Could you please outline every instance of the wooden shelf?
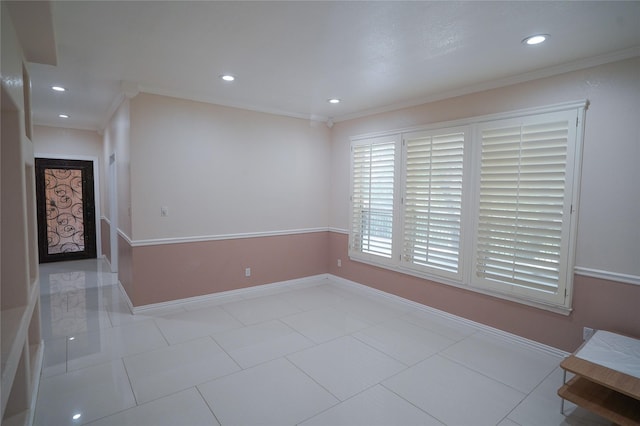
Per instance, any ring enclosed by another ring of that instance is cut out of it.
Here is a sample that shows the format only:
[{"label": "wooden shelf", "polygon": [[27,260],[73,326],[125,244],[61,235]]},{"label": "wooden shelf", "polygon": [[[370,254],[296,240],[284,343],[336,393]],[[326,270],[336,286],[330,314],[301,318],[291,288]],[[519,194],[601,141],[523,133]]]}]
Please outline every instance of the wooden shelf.
[{"label": "wooden shelf", "polygon": [[615,370],[596,364],[575,356],[569,356],[559,365],[564,369],[577,375],[587,377],[591,381],[612,389],[636,399],[640,399],[640,379],[636,378]]},{"label": "wooden shelf", "polygon": [[558,391],[559,396],[580,406],[613,422],[620,425],[636,425],[640,424],[640,401],[580,376],[576,376],[560,388]]},{"label": "wooden shelf", "polygon": [[[589,355],[583,355],[584,348],[591,343],[588,341],[584,344],[572,355],[563,360],[560,365],[564,370],[576,375],[564,385],[557,391],[559,396],[611,421],[619,425],[640,425],[640,378],[625,373],[615,369],[616,364],[610,362],[609,349],[601,350],[606,339],[616,339],[620,342],[624,342],[623,347],[627,344],[631,347],[637,344],[637,340],[606,332],[602,332],[602,337],[598,343],[593,344],[593,348],[598,348],[595,358],[593,349]],[[618,369],[627,371],[632,374],[623,363]],[[585,359],[576,355],[584,356],[590,359]],[[632,349],[629,353],[634,353]],[[608,365],[602,365],[596,362]]]}]

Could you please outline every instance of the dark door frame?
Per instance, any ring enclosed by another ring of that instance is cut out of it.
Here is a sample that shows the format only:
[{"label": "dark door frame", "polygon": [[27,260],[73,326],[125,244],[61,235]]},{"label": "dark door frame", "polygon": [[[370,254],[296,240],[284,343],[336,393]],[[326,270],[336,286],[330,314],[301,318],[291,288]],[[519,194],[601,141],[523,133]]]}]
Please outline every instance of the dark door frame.
[{"label": "dark door frame", "polygon": [[[94,178],[93,161],[79,160],[71,160],[51,158],[35,158],[38,235],[38,242],[40,263],[68,260],[97,258],[97,242],[95,208]],[[82,211],[84,231],[84,251],[56,253],[57,254],[48,254],[47,212],[44,169],[73,169],[81,171],[83,202]]]}]

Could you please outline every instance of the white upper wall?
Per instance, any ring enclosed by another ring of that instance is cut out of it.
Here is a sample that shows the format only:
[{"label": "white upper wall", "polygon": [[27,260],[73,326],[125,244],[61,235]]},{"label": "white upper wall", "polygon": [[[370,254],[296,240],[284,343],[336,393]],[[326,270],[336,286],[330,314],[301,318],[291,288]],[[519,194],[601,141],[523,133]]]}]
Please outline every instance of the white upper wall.
[{"label": "white upper wall", "polygon": [[337,123],[332,130],[331,195],[330,228],[348,229],[350,137],[375,132],[386,131],[476,116],[587,99],[590,105],[586,115],[576,263],[579,267],[640,277],[640,151],[640,57],[520,84],[444,100],[410,108]]},{"label": "white upper wall", "polygon": [[98,133],[94,131],[42,126],[33,126],[33,140],[35,152],[39,154],[49,154],[93,157],[102,158],[102,138]]},{"label": "white upper wall", "polygon": [[[20,110],[24,110],[23,63],[23,53],[12,21],[8,12],[7,5],[3,1],[0,5],[0,18],[1,22],[0,31],[0,40],[1,44],[0,49],[1,79],[3,88],[9,96],[14,104],[16,109]],[[10,99],[2,99],[3,104]],[[3,108],[10,108],[6,104]]]},{"label": "white upper wall", "polygon": [[110,156],[115,155],[116,167],[117,216],[117,228],[131,239],[132,230],[130,210],[131,204],[130,161],[130,101],[126,98],[112,116],[104,132],[103,143],[103,156],[105,175],[103,197],[104,201],[102,215],[109,218],[112,224],[114,219],[110,217],[109,190],[110,181],[109,172]]},{"label": "white upper wall", "polygon": [[[97,179],[100,185],[99,192],[95,194],[100,206],[104,205],[105,200],[103,196],[104,192],[104,165],[102,159],[103,154],[102,137],[95,131],[43,126],[34,126],[32,138],[36,157],[41,157],[54,156],[55,158],[76,159],[97,159],[98,170],[94,170],[94,175]],[[100,210],[105,210],[102,206]]]},{"label": "white upper wall", "polygon": [[[142,93],[131,99],[131,192],[134,241],[173,238],[208,237],[235,234],[303,230],[327,228],[330,161],[330,130],[322,123]],[[161,217],[161,207],[167,207],[169,216]]]}]

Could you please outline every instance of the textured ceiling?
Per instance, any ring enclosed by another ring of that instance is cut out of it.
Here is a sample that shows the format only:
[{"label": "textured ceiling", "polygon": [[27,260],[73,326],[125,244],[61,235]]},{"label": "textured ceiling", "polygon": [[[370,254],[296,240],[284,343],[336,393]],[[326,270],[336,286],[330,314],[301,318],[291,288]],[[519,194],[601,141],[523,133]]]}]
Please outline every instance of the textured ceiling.
[{"label": "textured ceiling", "polygon": [[[640,2],[521,2],[335,2],[79,1],[52,2],[58,66],[31,64],[34,122],[38,124],[93,129],[103,128],[124,88],[324,121],[331,118],[335,121],[565,71],[640,54]],[[549,41],[533,48],[520,43],[524,37],[537,33],[550,33]],[[227,84],[218,78],[223,72],[235,75],[237,81]],[[63,94],[49,90],[54,83],[69,89]],[[326,101],[334,96],[343,100],[336,106]],[[63,121],[56,116],[64,112],[72,117]]]}]

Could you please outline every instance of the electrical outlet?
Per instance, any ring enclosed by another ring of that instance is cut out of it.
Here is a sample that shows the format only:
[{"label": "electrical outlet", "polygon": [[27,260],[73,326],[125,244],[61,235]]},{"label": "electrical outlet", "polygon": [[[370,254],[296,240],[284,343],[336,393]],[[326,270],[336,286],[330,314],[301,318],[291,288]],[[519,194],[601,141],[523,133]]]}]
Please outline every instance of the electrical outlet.
[{"label": "electrical outlet", "polygon": [[339,267],[343,266],[342,265],[341,259],[337,259],[337,266]]},{"label": "electrical outlet", "polygon": [[245,277],[250,277],[251,275],[251,268],[247,267],[246,269],[245,267]]},{"label": "electrical outlet", "polygon": [[168,207],[166,206],[162,206],[160,210],[161,216],[162,217],[167,217],[168,215]]},{"label": "electrical outlet", "polygon": [[583,340],[588,340],[595,332],[595,330],[591,328],[585,327],[583,329]]}]

